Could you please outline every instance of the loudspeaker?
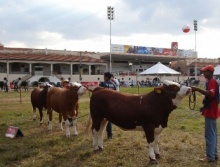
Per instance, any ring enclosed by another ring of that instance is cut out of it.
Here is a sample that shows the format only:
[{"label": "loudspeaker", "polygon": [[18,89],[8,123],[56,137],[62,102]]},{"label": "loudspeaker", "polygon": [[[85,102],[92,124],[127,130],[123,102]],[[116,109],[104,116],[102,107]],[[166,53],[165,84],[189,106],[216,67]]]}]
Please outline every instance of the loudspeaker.
[{"label": "loudspeaker", "polygon": [[6,132],[5,136],[10,138],[19,137],[23,137],[24,136],[20,129],[17,127],[9,126]]}]

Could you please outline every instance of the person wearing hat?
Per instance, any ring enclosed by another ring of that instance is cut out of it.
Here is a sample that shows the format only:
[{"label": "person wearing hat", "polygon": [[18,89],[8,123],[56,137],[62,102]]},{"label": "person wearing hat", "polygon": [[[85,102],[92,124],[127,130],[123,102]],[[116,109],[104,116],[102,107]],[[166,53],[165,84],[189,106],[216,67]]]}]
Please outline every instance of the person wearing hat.
[{"label": "person wearing hat", "polygon": [[201,89],[193,86],[191,87],[193,92],[196,91],[206,96],[204,97],[203,102],[203,106],[200,110],[202,114],[205,118],[205,133],[206,151],[206,155],[203,159],[198,159],[203,162],[215,162],[218,158],[218,144],[217,123],[217,119],[220,115],[219,108],[218,110],[219,94],[219,86],[217,82],[213,77],[214,68],[212,65],[208,65],[201,69],[203,73],[205,78],[207,79],[206,84],[206,90]]}]

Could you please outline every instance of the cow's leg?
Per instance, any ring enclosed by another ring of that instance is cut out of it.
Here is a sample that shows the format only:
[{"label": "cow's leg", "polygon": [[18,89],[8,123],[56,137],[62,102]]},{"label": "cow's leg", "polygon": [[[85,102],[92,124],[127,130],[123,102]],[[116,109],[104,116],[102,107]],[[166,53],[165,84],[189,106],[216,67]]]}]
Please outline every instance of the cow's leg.
[{"label": "cow's leg", "polygon": [[105,119],[103,119],[101,123],[100,128],[97,134],[98,136],[97,135],[98,139],[98,146],[99,150],[103,150],[103,132],[106,127],[108,121]]},{"label": "cow's leg", "polygon": [[73,135],[78,135],[77,128],[77,118],[74,116],[72,119],[73,131]]},{"label": "cow's leg", "polygon": [[156,158],[154,151],[155,142],[154,139],[154,126],[150,125],[147,125],[143,126],[143,127],[146,137],[147,141],[149,145],[149,153],[150,163],[155,164],[157,163]]},{"label": "cow's leg", "polygon": [[40,120],[40,127],[42,125],[43,121],[43,108],[39,108]]},{"label": "cow's leg", "polygon": [[32,108],[33,112],[33,120],[36,120],[36,107],[34,107]]},{"label": "cow's leg", "polygon": [[158,159],[160,158],[160,154],[158,144],[160,134],[163,130],[164,129],[160,126],[157,128],[155,128],[154,133],[155,144],[154,147],[154,152],[156,156],[157,160]]},{"label": "cow's leg", "polygon": [[62,115],[63,114],[59,113],[59,129],[63,130],[62,121]]},{"label": "cow's leg", "polygon": [[52,131],[52,109],[48,109],[47,111],[48,117],[48,130]]},{"label": "cow's leg", "polygon": [[98,143],[98,131],[96,131],[95,127],[92,132],[93,132],[93,147],[94,151],[98,151],[99,150]]},{"label": "cow's leg", "polygon": [[66,137],[70,137],[70,128],[69,130],[70,123],[68,118],[66,114],[65,113],[64,111],[63,118],[65,122],[66,130]]},{"label": "cow's leg", "polygon": [[92,124],[93,143],[93,147],[94,151],[98,151],[103,149],[103,139],[102,134],[107,124],[107,121],[106,120],[102,120],[101,118],[94,121],[94,119],[92,122],[93,126]]},{"label": "cow's leg", "polygon": [[66,132],[66,137],[70,137],[69,123],[69,120],[67,119],[65,120]]}]

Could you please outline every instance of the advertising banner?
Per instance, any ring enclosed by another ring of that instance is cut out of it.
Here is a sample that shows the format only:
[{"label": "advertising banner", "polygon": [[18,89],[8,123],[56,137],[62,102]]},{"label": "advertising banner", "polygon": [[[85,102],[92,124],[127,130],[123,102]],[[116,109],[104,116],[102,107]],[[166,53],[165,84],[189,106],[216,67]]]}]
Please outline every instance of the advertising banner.
[{"label": "advertising banner", "polygon": [[84,86],[98,86],[100,84],[97,82],[82,82],[80,83]]},{"label": "advertising banner", "polygon": [[138,53],[138,46],[124,45],[124,53]]},{"label": "advertising banner", "polygon": [[138,54],[151,54],[150,50],[147,49],[149,48],[140,46],[138,48]]},{"label": "advertising banner", "polygon": [[118,53],[124,53],[124,45],[122,45],[112,44],[111,47],[111,52]]},{"label": "advertising banner", "polygon": [[179,50],[179,54],[180,56],[191,57],[196,57],[196,53],[192,50]]},{"label": "advertising banner", "polygon": [[176,53],[178,49],[178,42],[172,42],[171,47],[172,48],[164,48],[150,47],[140,46],[126,45],[122,45],[112,44],[111,47],[111,51],[115,53],[130,53],[137,54],[154,55],[170,56],[174,56],[178,55]]},{"label": "advertising banner", "polygon": [[178,49],[178,42],[172,42],[171,44],[171,48],[173,51],[177,51]]}]

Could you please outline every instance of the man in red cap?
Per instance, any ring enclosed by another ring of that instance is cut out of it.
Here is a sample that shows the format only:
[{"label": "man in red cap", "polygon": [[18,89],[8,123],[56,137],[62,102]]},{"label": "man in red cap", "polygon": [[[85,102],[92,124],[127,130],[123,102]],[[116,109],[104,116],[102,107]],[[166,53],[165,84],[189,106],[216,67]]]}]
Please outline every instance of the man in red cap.
[{"label": "man in red cap", "polygon": [[203,106],[200,110],[204,116],[205,118],[205,131],[206,151],[206,155],[204,158],[200,159],[200,161],[207,162],[215,162],[218,158],[218,143],[217,138],[218,140],[217,127],[217,119],[220,115],[218,107],[219,97],[219,86],[217,82],[213,77],[214,68],[212,65],[208,65],[200,70],[203,72],[204,76],[207,80],[206,85],[206,90],[201,89],[197,87],[192,87],[192,91],[197,91],[206,96],[204,97],[203,102]]}]

